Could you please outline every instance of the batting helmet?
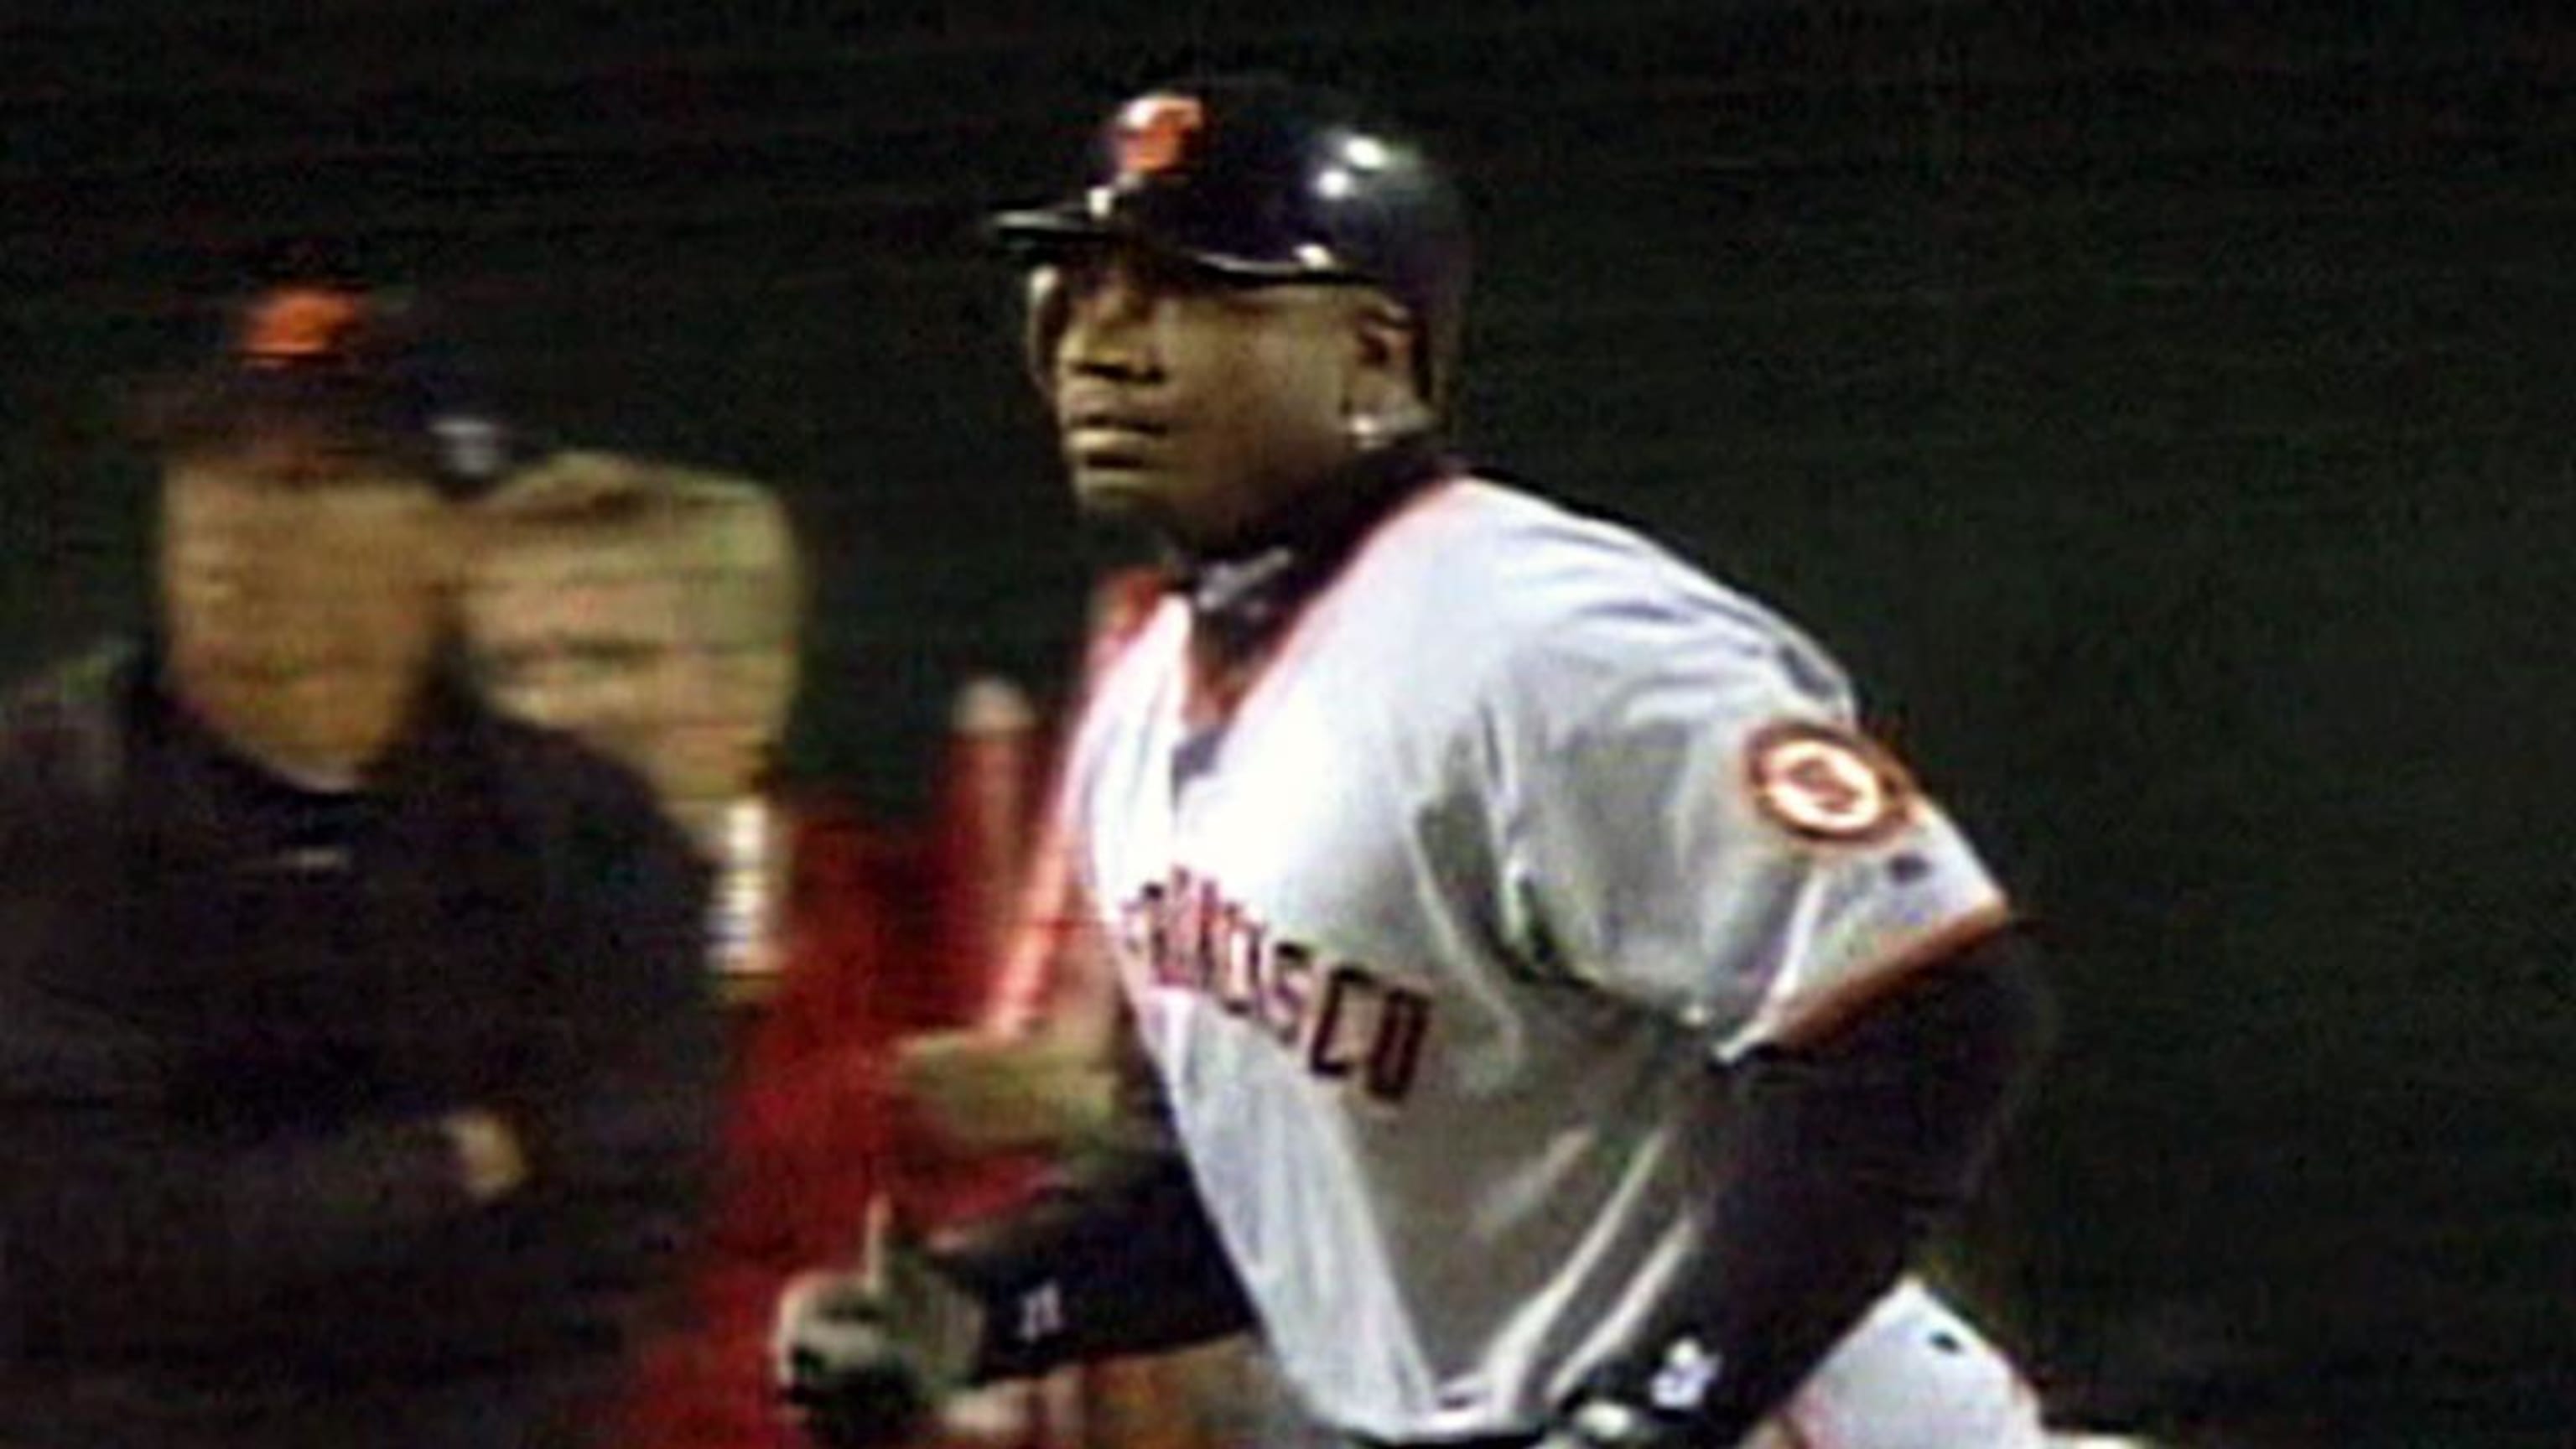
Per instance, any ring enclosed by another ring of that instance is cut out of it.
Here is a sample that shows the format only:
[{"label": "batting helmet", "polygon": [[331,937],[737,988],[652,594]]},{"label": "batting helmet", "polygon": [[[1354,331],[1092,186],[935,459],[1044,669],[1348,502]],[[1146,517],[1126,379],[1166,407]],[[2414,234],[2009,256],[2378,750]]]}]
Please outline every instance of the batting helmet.
[{"label": "batting helmet", "polygon": [[1469,244],[1463,209],[1449,179],[1417,146],[1371,121],[1345,96],[1267,77],[1223,77],[1172,84],[1143,93],[1118,106],[1096,133],[1086,182],[1078,194],[1050,206],[1001,212],[991,224],[1002,243],[1035,260],[1081,245],[1123,240],[1163,251],[1243,285],[1293,283],[1358,284],[1376,287],[1408,308],[1425,339],[1426,385],[1444,380],[1455,348],[1469,269]]}]

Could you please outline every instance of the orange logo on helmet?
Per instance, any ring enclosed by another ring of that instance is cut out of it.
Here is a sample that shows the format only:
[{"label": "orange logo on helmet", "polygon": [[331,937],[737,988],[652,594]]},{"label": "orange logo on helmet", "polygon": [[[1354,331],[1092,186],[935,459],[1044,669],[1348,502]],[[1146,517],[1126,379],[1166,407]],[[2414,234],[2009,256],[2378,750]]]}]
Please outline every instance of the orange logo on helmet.
[{"label": "orange logo on helmet", "polygon": [[1161,175],[1179,165],[1185,154],[1190,138],[1205,126],[1204,108],[1196,98],[1158,93],[1133,100],[1120,115],[1116,141],[1117,163],[1121,180]]},{"label": "orange logo on helmet", "polygon": [[240,351],[253,365],[280,366],[336,355],[360,321],[360,303],[350,294],[330,289],[308,287],[285,289],[261,301],[245,320]]}]

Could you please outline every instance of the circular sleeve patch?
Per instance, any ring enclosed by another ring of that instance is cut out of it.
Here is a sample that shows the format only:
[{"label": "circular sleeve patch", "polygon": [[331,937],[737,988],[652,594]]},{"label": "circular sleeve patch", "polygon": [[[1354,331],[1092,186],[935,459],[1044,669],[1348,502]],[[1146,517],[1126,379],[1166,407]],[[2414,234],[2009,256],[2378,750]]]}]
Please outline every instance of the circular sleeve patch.
[{"label": "circular sleeve patch", "polygon": [[1910,817],[1915,790],[1904,769],[1883,748],[1853,732],[1814,722],[1783,722],[1756,732],[1746,747],[1748,782],[1758,811],[1795,835],[1809,840],[1844,845],[1873,843],[1898,831]]}]

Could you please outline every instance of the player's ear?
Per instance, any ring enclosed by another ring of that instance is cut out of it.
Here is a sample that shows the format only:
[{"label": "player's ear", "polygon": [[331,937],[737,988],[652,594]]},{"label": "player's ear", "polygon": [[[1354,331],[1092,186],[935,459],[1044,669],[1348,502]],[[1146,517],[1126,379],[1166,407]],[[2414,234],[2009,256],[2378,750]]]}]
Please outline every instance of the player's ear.
[{"label": "player's ear", "polygon": [[1032,267],[1025,280],[1023,346],[1023,361],[1032,382],[1042,396],[1053,396],[1056,352],[1062,340],[1068,318],[1069,299],[1062,268],[1052,262]]},{"label": "player's ear", "polygon": [[1430,403],[1421,393],[1419,356],[1424,334],[1410,310],[1391,298],[1369,290],[1352,292],[1348,315],[1353,362],[1345,385],[1344,424],[1355,439],[1387,438],[1419,430],[1431,421]]}]

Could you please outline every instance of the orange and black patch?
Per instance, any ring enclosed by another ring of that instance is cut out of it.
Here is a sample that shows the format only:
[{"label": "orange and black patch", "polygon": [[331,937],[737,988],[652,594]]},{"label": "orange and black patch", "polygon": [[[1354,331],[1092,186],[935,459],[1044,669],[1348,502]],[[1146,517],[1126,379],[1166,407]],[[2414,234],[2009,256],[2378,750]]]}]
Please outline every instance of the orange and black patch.
[{"label": "orange and black patch", "polygon": [[1800,721],[1775,724],[1757,732],[1746,746],[1746,781],[1756,807],[1764,817],[1804,840],[1835,845],[1866,845],[1886,839],[1901,830],[1912,817],[1917,791],[1908,773],[1887,751],[1860,734],[1821,723]]}]

